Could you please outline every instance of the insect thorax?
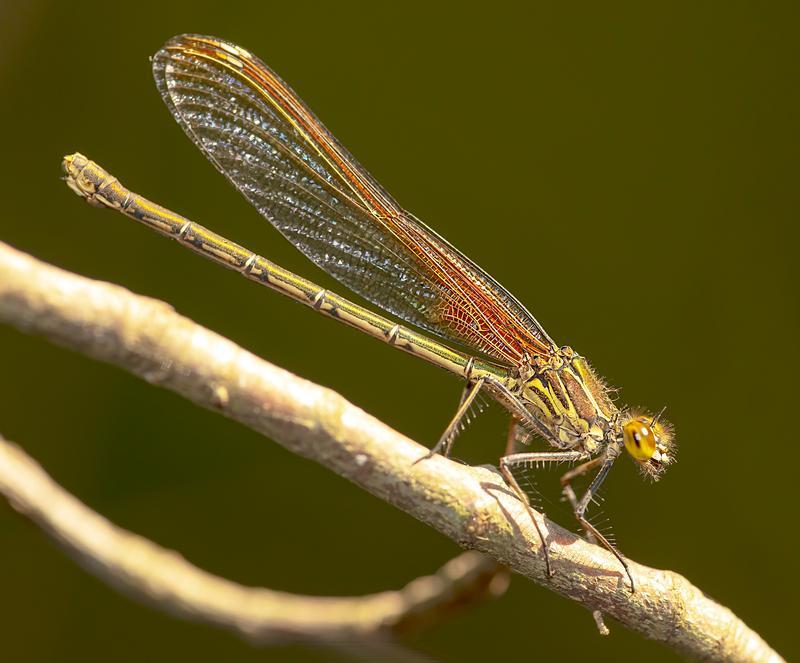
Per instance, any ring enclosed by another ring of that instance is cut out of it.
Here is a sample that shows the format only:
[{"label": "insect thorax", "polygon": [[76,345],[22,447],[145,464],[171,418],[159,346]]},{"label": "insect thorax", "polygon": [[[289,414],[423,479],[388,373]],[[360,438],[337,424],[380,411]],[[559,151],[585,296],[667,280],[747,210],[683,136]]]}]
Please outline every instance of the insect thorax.
[{"label": "insect thorax", "polygon": [[566,346],[546,359],[538,357],[519,368],[517,389],[519,396],[529,410],[541,423],[550,443],[559,448],[583,448],[589,455],[597,452],[614,433],[613,429],[620,413],[611,400],[607,387],[584,358],[574,353],[572,349]]}]

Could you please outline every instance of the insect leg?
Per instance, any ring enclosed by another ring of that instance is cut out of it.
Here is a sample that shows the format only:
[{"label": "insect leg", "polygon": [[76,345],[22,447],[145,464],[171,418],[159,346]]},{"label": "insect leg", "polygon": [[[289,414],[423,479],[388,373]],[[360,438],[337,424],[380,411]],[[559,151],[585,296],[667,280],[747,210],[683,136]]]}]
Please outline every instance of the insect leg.
[{"label": "insect leg", "polygon": [[[591,536],[616,557],[625,570],[631,585],[631,591],[635,593],[635,584],[628,563],[614,545],[593,525],[585,517],[585,513],[595,493],[599,488],[617,457],[617,454],[602,456],[601,466],[597,474],[580,500],[576,505],[573,501],[575,517],[587,534],[587,538]],[[577,471],[582,469],[581,474],[593,468],[592,461],[576,468],[571,472],[566,473],[562,479],[562,483],[565,487],[565,492],[569,499],[569,491],[575,497],[569,482],[577,476]]]},{"label": "insect leg", "polygon": [[507,442],[504,456],[513,455],[519,449],[528,445],[535,434],[527,429],[518,421],[512,420],[507,438]]},{"label": "insect leg", "polygon": [[460,404],[455,414],[436,444],[424,458],[429,458],[438,453],[442,453],[445,457],[449,457],[453,442],[458,432],[458,427],[483,386],[485,382],[485,378],[481,377],[473,383],[467,383],[462,395]]},{"label": "insect leg", "polygon": [[[551,578],[554,574],[551,567],[547,546],[544,536],[536,518],[528,496],[513,475],[512,468],[543,462],[575,461],[585,459],[586,453],[578,451],[554,451],[550,452],[530,452],[510,454],[500,458],[499,467],[501,473],[520,500],[525,506],[537,532],[540,540],[545,561],[547,575]],[[513,427],[516,422],[511,422]]]},{"label": "insect leg", "polygon": [[[571,481],[578,477],[583,475],[601,465],[603,461],[603,457],[597,457],[567,471],[561,478],[562,489],[574,512],[578,507],[578,500],[574,490],[571,485]],[[600,610],[593,610],[592,614],[595,621],[601,634],[606,635],[609,633],[608,628],[605,624],[603,614]],[[586,531],[586,539],[593,544],[599,543],[591,531]]]},{"label": "insect leg", "polygon": [[[571,485],[573,480],[593,470],[604,462],[604,458],[600,456],[568,470],[560,479],[563,492],[569,501],[574,511],[578,508],[578,502],[577,497]],[[593,539],[592,543],[597,543]]]}]

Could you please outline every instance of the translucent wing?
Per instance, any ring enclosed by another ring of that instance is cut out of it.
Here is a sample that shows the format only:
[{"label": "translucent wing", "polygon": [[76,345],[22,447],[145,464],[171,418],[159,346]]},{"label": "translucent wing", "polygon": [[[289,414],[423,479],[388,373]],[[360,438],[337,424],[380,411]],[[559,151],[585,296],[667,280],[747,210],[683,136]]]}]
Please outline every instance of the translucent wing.
[{"label": "translucent wing", "polygon": [[164,100],[187,134],[212,162],[279,231],[316,264],[366,299],[413,324],[507,362],[516,363],[525,355],[549,353],[555,345],[523,306],[492,278],[426,226],[402,209],[332,136],[288,86],[257,58],[238,46],[210,37],[186,35],[171,39],[153,58],[154,77]]}]

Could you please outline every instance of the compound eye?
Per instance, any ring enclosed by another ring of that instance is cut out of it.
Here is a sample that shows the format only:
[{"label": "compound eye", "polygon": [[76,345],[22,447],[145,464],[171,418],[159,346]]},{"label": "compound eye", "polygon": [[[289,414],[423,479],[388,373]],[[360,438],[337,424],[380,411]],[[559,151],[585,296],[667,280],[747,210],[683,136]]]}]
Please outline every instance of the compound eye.
[{"label": "compound eye", "polygon": [[654,432],[645,419],[635,419],[627,423],[623,428],[623,441],[626,448],[633,458],[640,461],[645,461],[652,458],[656,450],[656,441]]}]

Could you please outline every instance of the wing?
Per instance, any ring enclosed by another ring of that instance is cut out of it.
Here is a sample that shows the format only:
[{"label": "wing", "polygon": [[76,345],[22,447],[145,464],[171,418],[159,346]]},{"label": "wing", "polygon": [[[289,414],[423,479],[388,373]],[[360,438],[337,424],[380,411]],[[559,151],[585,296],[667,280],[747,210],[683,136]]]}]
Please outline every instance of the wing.
[{"label": "wing", "polygon": [[261,61],[238,46],[210,37],[184,35],[171,39],[153,58],[153,72],[159,91],[178,122],[203,153],[288,240],[329,274],[376,305],[410,323],[505,362],[516,363],[526,356],[549,354],[556,346],[529,312],[497,282],[429,228],[401,208],[321,124],[294,92]]}]

